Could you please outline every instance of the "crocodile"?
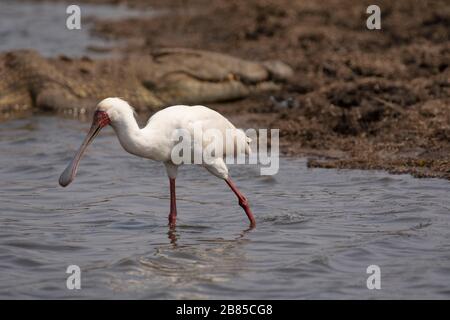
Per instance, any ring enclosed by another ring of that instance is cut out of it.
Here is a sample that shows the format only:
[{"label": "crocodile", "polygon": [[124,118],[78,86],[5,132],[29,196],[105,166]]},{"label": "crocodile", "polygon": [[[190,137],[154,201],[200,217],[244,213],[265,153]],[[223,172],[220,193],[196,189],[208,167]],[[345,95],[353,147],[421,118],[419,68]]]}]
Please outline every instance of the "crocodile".
[{"label": "crocodile", "polygon": [[147,54],[95,60],[86,57],[74,58],[63,56],[47,59],[34,50],[17,50],[0,54],[0,114],[12,114],[16,111],[31,110],[35,109],[66,113],[77,114],[89,112],[99,100],[111,96],[120,97],[128,101],[138,111],[153,111],[171,104],[193,104],[226,101],[244,98],[252,94],[275,90],[279,90],[281,85],[292,76],[292,68],[280,61],[253,62],[214,52],[182,48],[173,48],[155,50]]}]

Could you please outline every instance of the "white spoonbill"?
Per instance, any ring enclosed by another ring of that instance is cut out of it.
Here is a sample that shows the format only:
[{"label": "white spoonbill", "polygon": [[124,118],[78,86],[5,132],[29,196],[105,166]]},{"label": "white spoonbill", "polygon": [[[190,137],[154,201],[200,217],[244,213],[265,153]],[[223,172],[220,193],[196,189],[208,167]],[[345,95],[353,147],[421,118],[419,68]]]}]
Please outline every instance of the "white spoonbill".
[{"label": "white spoonbill", "polygon": [[[174,164],[171,156],[173,147],[179,142],[173,139],[173,132],[181,129],[193,136],[194,132],[193,124],[200,125],[202,130],[209,129],[219,130],[225,138],[227,130],[233,130],[233,143],[236,147],[233,155],[227,155],[226,152],[232,148],[225,148],[227,142],[223,143],[223,148],[215,160],[201,163],[209,172],[225,181],[238,198],[239,204],[244,210],[250,222],[251,227],[255,227],[255,220],[246,198],[239,190],[229,176],[227,167],[224,160],[227,156],[236,156],[236,151],[243,153],[250,153],[249,143],[250,139],[246,137],[243,131],[236,129],[233,124],[219,113],[204,106],[189,106],[179,105],[168,107],[154,114],[149,120],[146,126],[140,129],[134,117],[134,109],[125,101],[119,98],[106,98],[97,105],[90,130],[75,156],[61,175],[58,183],[64,187],[72,182],[76,174],[79,163],[86,149],[103,127],[108,125],[112,126],[122,146],[127,152],[141,157],[163,162],[169,178],[170,190],[170,202],[169,225],[175,227],[177,214],[176,204],[175,181],[177,174],[178,165]],[[202,141],[203,145],[211,141]]]}]

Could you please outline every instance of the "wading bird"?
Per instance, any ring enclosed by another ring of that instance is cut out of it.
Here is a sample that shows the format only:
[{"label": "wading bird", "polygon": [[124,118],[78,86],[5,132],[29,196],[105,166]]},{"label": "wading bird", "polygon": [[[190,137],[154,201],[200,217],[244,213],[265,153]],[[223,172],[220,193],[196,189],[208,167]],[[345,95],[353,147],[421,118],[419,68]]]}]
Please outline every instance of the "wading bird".
[{"label": "wading bird", "polygon": [[[169,178],[170,192],[170,202],[169,225],[175,227],[177,214],[176,204],[175,181],[177,175],[178,165],[172,161],[172,150],[179,141],[173,140],[173,133],[177,130],[183,130],[193,136],[195,131],[194,124],[205,130],[211,129],[218,130],[225,138],[227,130],[234,132],[233,139],[222,144],[222,150],[214,150],[218,156],[211,161],[201,163],[209,172],[225,181],[238,198],[239,204],[244,210],[250,222],[251,227],[255,227],[255,220],[246,198],[239,190],[229,176],[225,158],[238,156],[237,152],[246,154],[250,153],[249,139],[244,132],[235,128],[233,124],[219,113],[204,106],[189,106],[179,105],[168,107],[154,114],[149,120],[146,126],[140,129],[134,116],[134,109],[125,101],[119,98],[106,98],[97,105],[90,130],[75,156],[61,175],[58,182],[64,188],[72,182],[76,174],[79,163],[86,149],[104,126],[111,125],[115,132],[123,148],[128,152],[135,155],[164,163]],[[227,148],[225,143],[232,143],[234,148]],[[202,138],[201,144],[205,145],[209,142]],[[232,150],[233,154],[226,154]]]}]

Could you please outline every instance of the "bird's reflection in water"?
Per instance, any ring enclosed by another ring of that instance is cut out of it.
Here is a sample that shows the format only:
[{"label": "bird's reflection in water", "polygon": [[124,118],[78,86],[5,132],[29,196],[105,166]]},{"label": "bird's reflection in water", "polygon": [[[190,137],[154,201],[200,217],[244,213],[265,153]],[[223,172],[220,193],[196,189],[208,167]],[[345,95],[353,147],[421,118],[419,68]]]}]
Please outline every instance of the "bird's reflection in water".
[{"label": "bird's reflection in water", "polygon": [[[168,244],[160,244],[153,247],[150,252],[138,258],[138,267],[127,273],[135,280],[127,286],[139,283],[138,288],[146,288],[166,286],[180,288],[170,293],[175,295],[182,292],[193,292],[201,287],[226,285],[229,281],[238,277],[240,273],[248,269],[248,260],[244,246],[250,242],[247,236],[251,229],[246,229],[236,234],[230,239],[225,239],[221,237],[211,237],[209,228],[203,227],[183,225],[169,228],[167,234],[169,240]],[[187,298],[184,296],[171,296],[171,298]],[[195,298],[207,298],[200,294]]]},{"label": "bird's reflection in water", "polygon": [[[175,249],[177,246],[177,242],[179,238],[179,235],[176,230],[176,226],[169,226],[168,232],[167,233],[169,241],[170,239],[170,243]],[[255,228],[255,226],[249,226],[249,227],[243,230],[234,240],[235,241],[239,241],[237,240],[243,239],[246,234]]]},{"label": "bird's reflection in water", "polygon": [[170,241],[170,243],[175,249],[177,246],[177,244],[178,236],[176,232],[176,227],[174,226],[170,226],[167,234]]}]

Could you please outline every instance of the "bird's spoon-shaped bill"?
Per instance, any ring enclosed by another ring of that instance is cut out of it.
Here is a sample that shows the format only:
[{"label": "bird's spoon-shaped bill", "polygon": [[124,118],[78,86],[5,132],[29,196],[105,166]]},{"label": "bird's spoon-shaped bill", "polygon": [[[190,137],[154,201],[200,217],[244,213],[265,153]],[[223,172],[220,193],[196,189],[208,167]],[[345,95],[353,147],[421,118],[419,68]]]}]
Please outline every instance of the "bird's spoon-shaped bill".
[{"label": "bird's spoon-shaped bill", "polygon": [[109,118],[106,113],[107,112],[97,111],[94,115],[93,122],[89,131],[79,149],[64,171],[61,175],[59,179],[59,184],[63,187],[65,187],[71,183],[74,179],[81,159],[90,143],[93,141],[103,127],[110,123]]}]

